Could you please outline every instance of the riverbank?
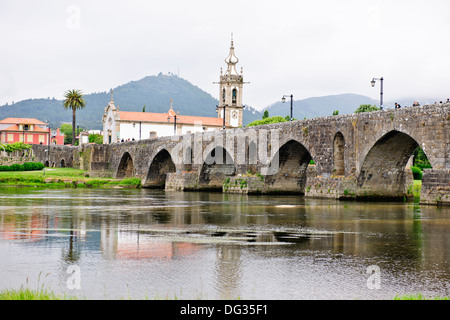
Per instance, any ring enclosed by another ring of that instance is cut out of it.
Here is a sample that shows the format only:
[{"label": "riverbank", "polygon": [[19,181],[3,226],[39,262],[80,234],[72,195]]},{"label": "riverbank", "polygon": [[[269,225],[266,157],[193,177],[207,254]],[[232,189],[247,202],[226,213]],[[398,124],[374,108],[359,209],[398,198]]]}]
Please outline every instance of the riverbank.
[{"label": "riverbank", "polygon": [[[27,288],[18,289],[16,290],[10,289],[0,290],[0,300],[81,300],[75,296],[59,295],[51,291],[44,289],[35,290]],[[419,293],[414,294],[407,294],[393,297],[393,300],[450,300],[450,297],[443,297],[439,296],[431,297],[427,297]],[[152,300],[161,300],[162,298],[158,296]],[[141,300],[149,300],[149,297],[145,297]],[[165,300],[172,300],[171,298],[165,297]],[[178,300],[175,296],[173,299]]]},{"label": "riverbank", "polygon": [[[115,179],[111,177],[89,177],[88,172],[84,170],[69,168],[45,168],[44,170],[34,171],[0,171],[0,186],[27,187],[35,187],[58,188],[67,187],[84,188],[102,187],[109,188],[113,187],[120,188],[142,188],[141,179],[135,178]],[[409,191],[413,194],[415,201],[419,201],[422,183],[422,180],[414,180],[414,183]]]},{"label": "riverbank", "polygon": [[0,172],[0,186],[27,187],[61,188],[71,187],[72,188],[97,188],[101,187],[106,188],[141,188],[141,181],[137,178],[115,179],[111,177],[100,178],[96,177],[89,177],[88,172],[84,170],[69,168],[47,168],[37,171],[10,171]]}]

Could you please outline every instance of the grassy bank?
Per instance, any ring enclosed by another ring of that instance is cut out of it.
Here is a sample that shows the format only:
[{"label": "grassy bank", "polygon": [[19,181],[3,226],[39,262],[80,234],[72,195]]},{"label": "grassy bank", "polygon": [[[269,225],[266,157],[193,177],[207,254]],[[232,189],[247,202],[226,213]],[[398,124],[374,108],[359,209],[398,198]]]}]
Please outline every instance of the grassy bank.
[{"label": "grassy bank", "polygon": [[86,171],[72,168],[46,168],[45,170],[33,171],[10,171],[0,172],[0,186],[19,186],[42,187],[52,188],[69,187],[83,188],[102,187],[119,187],[136,188],[141,187],[141,179],[135,178],[120,179],[89,177]]},{"label": "grassy bank", "polygon": [[54,293],[45,289],[35,290],[30,289],[21,289],[17,290],[7,289],[0,292],[0,300],[73,300],[77,298],[65,296],[61,296]]},{"label": "grassy bank", "polygon": [[434,297],[427,297],[421,294],[422,293],[418,293],[416,294],[408,294],[394,297],[394,300],[449,300],[450,298],[445,296],[443,297],[438,296]]},{"label": "grassy bank", "polygon": [[[78,298],[74,296],[60,295],[46,289],[40,289],[36,290],[25,288],[15,290],[11,289],[7,289],[0,291],[0,300],[78,300]],[[419,293],[415,294],[409,294],[397,296],[394,297],[393,300],[449,300],[450,297],[442,297],[438,296],[434,297],[426,297]],[[158,296],[152,299],[155,300],[162,300]],[[144,297],[143,300],[149,300],[149,297]],[[166,300],[171,298],[165,297]],[[171,299],[179,299],[175,297]]]}]

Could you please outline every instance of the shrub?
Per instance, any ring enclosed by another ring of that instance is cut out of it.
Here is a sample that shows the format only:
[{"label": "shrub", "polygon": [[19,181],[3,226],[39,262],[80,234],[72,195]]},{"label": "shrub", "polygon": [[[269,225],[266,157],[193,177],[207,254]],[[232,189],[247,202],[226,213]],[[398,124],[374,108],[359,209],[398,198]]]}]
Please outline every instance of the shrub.
[{"label": "shrub", "polygon": [[14,164],[10,166],[0,166],[0,171],[26,171],[41,170],[44,168],[44,164],[43,164],[40,162],[25,162],[23,165],[19,164]]},{"label": "shrub", "polygon": [[413,175],[414,180],[422,180],[422,171],[419,167],[413,166],[411,166],[411,168]]},{"label": "shrub", "polygon": [[25,162],[23,165],[24,169],[24,171],[30,171],[35,170],[34,167],[34,163],[29,162]]},{"label": "shrub", "polygon": [[31,149],[31,145],[26,144],[22,142],[14,142],[16,143],[6,144],[0,144],[4,147],[0,148],[3,152],[3,149],[4,148],[7,153],[8,152],[12,152],[16,150],[24,150]]},{"label": "shrub", "polygon": [[288,121],[286,119],[280,116],[273,116],[275,117],[270,117],[260,120],[256,120],[248,124],[247,127],[261,125],[275,123],[284,122]]},{"label": "shrub", "polygon": [[24,171],[25,169],[23,165],[19,164],[14,164],[10,166],[12,172],[13,171]]},{"label": "shrub", "polygon": [[359,113],[366,112],[376,111],[380,110],[377,106],[368,104],[362,104],[364,105],[360,105],[355,111],[355,113]]}]

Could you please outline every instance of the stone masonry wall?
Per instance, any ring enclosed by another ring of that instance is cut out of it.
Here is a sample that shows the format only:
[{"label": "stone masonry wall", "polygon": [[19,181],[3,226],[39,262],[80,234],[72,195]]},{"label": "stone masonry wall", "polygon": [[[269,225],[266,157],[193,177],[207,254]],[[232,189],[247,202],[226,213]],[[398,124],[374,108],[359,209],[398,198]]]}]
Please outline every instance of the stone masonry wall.
[{"label": "stone masonry wall", "polygon": [[439,170],[431,169],[425,169],[423,172],[423,176],[421,193],[420,202],[421,204],[444,205],[450,205],[450,169],[443,169]]},{"label": "stone masonry wall", "polygon": [[[110,171],[114,177],[124,156],[133,160],[133,174],[145,183],[149,176],[151,165],[166,150],[175,166],[174,172],[196,172],[198,186],[206,189],[210,186],[221,187],[225,179],[241,175],[262,173],[275,158],[277,153],[280,157],[280,171],[265,176],[265,188],[272,186],[275,192],[292,191],[303,193],[308,197],[327,197],[336,198],[373,196],[384,197],[402,197],[407,195],[410,173],[404,166],[417,146],[422,147],[435,170],[450,170],[450,104],[444,104],[327,117],[272,124],[254,127],[230,129],[225,131],[207,132],[175,137],[167,137],[107,145],[85,145],[81,147],[52,146],[48,155],[46,146],[32,146],[36,161],[58,165],[64,160],[65,165],[97,172]],[[233,161],[225,172],[218,166],[204,166],[205,159],[199,162],[196,158],[211,154],[218,146],[224,149]],[[450,179],[446,173],[440,179],[440,187],[433,187],[434,182],[424,174],[424,200],[446,196],[441,192]],[[193,154],[189,155],[192,164],[176,161],[190,148]],[[257,162],[250,163],[249,149],[256,145]],[[180,143],[185,143],[185,137],[191,139],[180,149]],[[427,175],[435,180],[434,171]],[[316,166],[307,165],[311,159]],[[223,181],[213,181],[216,176]],[[182,185],[191,178],[184,178]],[[169,179],[176,177],[169,174]]]}]

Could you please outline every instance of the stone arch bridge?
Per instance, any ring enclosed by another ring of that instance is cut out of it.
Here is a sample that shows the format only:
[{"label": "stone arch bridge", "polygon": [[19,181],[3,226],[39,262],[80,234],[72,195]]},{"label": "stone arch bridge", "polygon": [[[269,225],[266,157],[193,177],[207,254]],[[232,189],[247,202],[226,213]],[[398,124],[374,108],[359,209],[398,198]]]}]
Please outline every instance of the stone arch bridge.
[{"label": "stone arch bridge", "polygon": [[94,174],[109,174],[117,178],[134,177],[140,178],[144,187],[171,190],[203,190],[248,193],[292,193],[303,194],[308,197],[320,197],[341,199],[352,198],[382,199],[386,200],[410,198],[412,182],[411,164],[413,152],[418,146],[422,147],[433,168],[424,170],[422,186],[421,202],[432,204],[450,204],[450,104],[442,104],[327,117],[243,128],[222,130],[107,145],[84,145],[80,147],[52,146],[49,153],[45,146],[34,146],[35,157],[39,161],[82,168]]}]

